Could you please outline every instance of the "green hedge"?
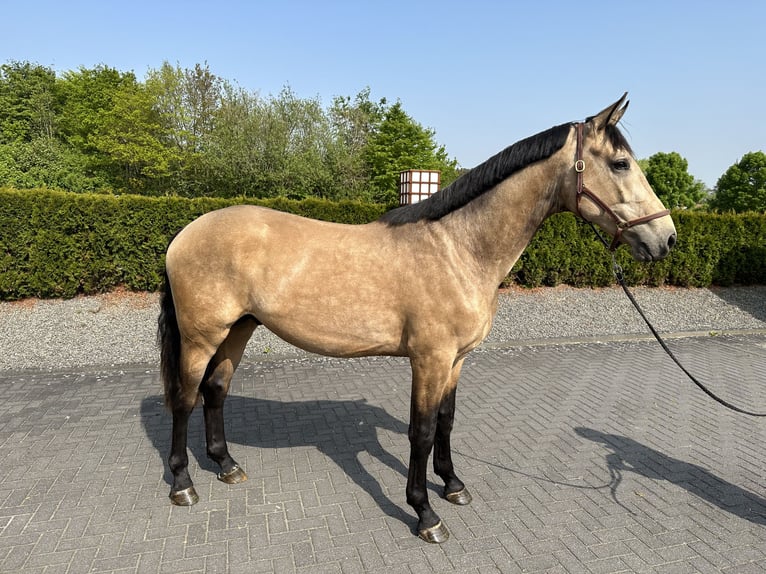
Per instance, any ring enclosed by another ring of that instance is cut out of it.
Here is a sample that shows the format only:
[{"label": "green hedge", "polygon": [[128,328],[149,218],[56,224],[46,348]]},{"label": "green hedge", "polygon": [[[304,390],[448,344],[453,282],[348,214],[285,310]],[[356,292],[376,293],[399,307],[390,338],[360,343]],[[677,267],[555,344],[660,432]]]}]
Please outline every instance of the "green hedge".
[{"label": "green hedge", "polygon": [[[678,233],[678,242],[669,257],[660,262],[640,263],[633,260],[627,248],[623,247],[617,251],[617,261],[624,268],[626,281],[632,285],[698,287],[739,284],[766,284],[766,214],[719,214],[703,212],[676,211],[672,214]],[[569,214],[560,214],[551,218],[542,226],[515,266],[508,280],[528,287],[549,286],[566,284],[578,287],[599,287],[614,284],[609,254],[590,228]]]},{"label": "green hedge", "polygon": [[[206,198],[194,199],[75,194],[45,190],[0,190],[0,300],[13,300],[28,297],[65,297],[109,291],[117,287],[140,291],[154,291],[160,287],[165,250],[170,238],[186,224],[203,213],[242,201]],[[694,286],[766,283],[766,214],[722,215],[693,212],[673,213],[680,241],[671,256],[662,262],[647,264],[633,263],[626,248],[619,249],[618,256],[630,284]],[[552,218],[543,225],[509,276],[508,281],[531,287],[564,283],[575,286],[605,286],[613,283],[609,257],[590,229],[567,213]],[[319,219],[348,223],[362,223],[374,220],[385,210],[382,206],[352,202],[334,203],[318,200],[295,201],[283,199],[248,202]]]}]

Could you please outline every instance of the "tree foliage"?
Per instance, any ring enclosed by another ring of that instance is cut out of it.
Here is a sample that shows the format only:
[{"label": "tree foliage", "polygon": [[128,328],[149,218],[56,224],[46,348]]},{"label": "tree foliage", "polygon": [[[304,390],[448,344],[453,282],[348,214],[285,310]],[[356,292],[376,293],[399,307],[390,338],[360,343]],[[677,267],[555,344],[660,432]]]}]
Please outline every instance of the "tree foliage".
[{"label": "tree foliage", "polygon": [[0,130],[0,142],[7,143],[30,141],[37,137],[53,137],[56,117],[58,111],[55,74],[51,70],[25,62],[11,62],[0,66]]},{"label": "tree foliage", "polygon": [[639,163],[655,193],[667,208],[693,208],[699,204],[706,194],[705,185],[700,181],[694,179],[692,175],[688,173],[688,161],[676,152],[665,153],[660,151],[645,160],[641,160]]},{"label": "tree foliage", "polygon": [[715,194],[709,202],[710,208],[719,211],[728,211],[743,212],[747,211],[766,212],[766,154],[760,151],[746,153],[740,161],[730,167],[718,180]]},{"label": "tree foliage", "polygon": [[372,195],[364,154],[370,140],[378,129],[386,113],[387,103],[385,98],[375,102],[370,100],[370,91],[369,87],[357,94],[353,100],[347,96],[337,96],[328,110],[331,130],[334,138],[334,145],[331,151],[331,156],[337,173],[342,175],[342,186],[348,197],[371,199]]},{"label": "tree foliage", "polygon": [[364,156],[370,175],[376,201],[383,203],[395,203],[398,195],[398,176],[400,172],[409,169],[428,169],[441,170],[443,186],[456,179],[457,161],[449,159],[443,146],[438,146],[434,140],[434,131],[424,128],[405,113],[399,102],[387,109],[379,127],[370,139],[365,149]]},{"label": "tree foliage", "polygon": [[140,81],[132,72],[122,72],[104,65],[56,74],[48,68],[28,63],[11,62],[0,67],[0,184],[23,188],[44,186],[73,191],[101,190],[156,195],[243,197],[272,197],[346,199],[390,201],[397,197],[394,169],[415,167],[444,170],[443,181],[450,181],[456,164],[434,140],[434,131],[424,129],[405,113],[400,103],[389,106],[385,99],[372,101],[369,88],[352,97],[336,97],[327,109],[317,98],[299,98],[288,86],[275,96],[265,97],[247,91],[213,74],[205,63],[188,70],[165,62]]},{"label": "tree foliage", "polygon": [[[436,133],[409,116],[401,103],[372,99],[369,87],[352,96],[337,96],[327,107],[317,98],[300,98],[288,87],[268,97],[244,89],[214,74],[205,63],[187,69],[165,62],[140,80],[135,74],[100,65],[56,74],[53,70],[33,63],[12,61],[0,66],[0,184],[20,188],[47,187],[79,192],[97,191],[190,197],[263,198],[272,197],[342,199],[396,203],[398,172],[407,169],[439,169],[444,187],[459,176],[458,164],[436,140]],[[686,160],[677,153],[660,153],[640,162],[650,183],[667,207],[697,207],[705,195],[704,185],[689,174]],[[709,207],[721,210],[765,209],[762,151],[746,156],[722,177]]]}]

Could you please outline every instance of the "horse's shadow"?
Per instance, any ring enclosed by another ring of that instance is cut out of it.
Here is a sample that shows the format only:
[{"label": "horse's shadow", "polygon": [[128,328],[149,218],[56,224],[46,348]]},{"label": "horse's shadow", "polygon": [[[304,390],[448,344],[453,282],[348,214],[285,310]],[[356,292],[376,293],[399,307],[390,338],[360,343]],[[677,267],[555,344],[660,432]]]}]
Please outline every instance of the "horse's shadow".
[{"label": "horse's shadow", "polygon": [[[746,287],[720,288],[711,288],[710,290],[714,295],[727,303],[736,307],[760,321],[766,321],[766,305],[763,304],[763,299],[762,295],[766,293],[766,287],[758,285],[754,285]],[[753,248],[753,249],[760,249],[760,261],[766,261],[766,247]],[[758,261],[758,258],[753,257],[751,261]]]},{"label": "horse's shadow", "polygon": [[612,495],[617,501],[617,490],[622,471],[633,472],[653,480],[666,480],[685,489],[705,501],[721,509],[758,525],[766,525],[766,499],[724,480],[702,467],[669,456],[627,437],[607,433],[583,427],[578,427],[574,429],[577,434],[589,440],[603,444],[612,451],[605,458],[607,469],[613,478]]},{"label": "horse's shadow", "polygon": [[[412,516],[389,498],[378,481],[359,460],[359,455],[365,452],[402,476],[401,487],[403,491],[406,481],[407,469],[400,459],[388,452],[380,443],[378,431],[389,431],[406,437],[408,425],[364,400],[342,400],[278,401],[232,395],[226,399],[225,412],[227,439],[234,458],[243,458],[245,454],[236,450],[236,444],[263,449],[288,449],[292,447],[313,447],[331,459],[355,483],[371,496],[375,502],[386,514],[407,524],[412,524]],[[171,418],[164,406],[162,396],[144,398],[141,405],[142,422],[146,433],[164,461],[170,450]],[[220,469],[206,456],[202,407],[197,407],[189,423],[188,447],[202,469],[215,473]],[[172,478],[166,464],[164,480],[171,485]],[[429,484],[432,491],[438,488],[433,484]]]}]

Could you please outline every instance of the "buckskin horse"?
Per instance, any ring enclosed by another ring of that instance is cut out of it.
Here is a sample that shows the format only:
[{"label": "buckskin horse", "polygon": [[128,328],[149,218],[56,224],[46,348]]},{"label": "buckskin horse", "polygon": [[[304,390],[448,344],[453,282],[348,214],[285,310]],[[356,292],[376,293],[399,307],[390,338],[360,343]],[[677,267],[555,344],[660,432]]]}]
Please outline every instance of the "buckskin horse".
[{"label": "buckskin horse", "polygon": [[188,471],[187,430],[190,414],[201,397],[209,457],[220,466],[219,480],[232,484],[246,480],[246,475],[229,453],[224,432],[223,404],[233,375],[253,330],[260,324],[293,345],[315,353],[337,357],[388,355],[409,357],[412,373],[409,432],[410,450],[406,499],[418,516],[417,533],[428,542],[443,542],[449,532],[430,505],[426,488],[427,461],[432,450],[434,471],[445,483],[444,496],[451,504],[470,504],[471,495],[453,467],[450,444],[457,383],[465,356],[488,335],[497,305],[498,287],[544,220],[554,212],[569,211],[600,227],[613,238],[613,248],[627,243],[635,260],[662,260],[676,243],[676,230],[668,212],[654,194],[617,125],[627,108],[627,94],[584,122],[562,124],[511,145],[423,202],[394,209],[367,225],[346,225],[313,220],[256,206],[234,206],[204,214],[180,231],[168,246],[158,334],[166,404],[172,415],[172,442],[168,462],[173,478],[170,499],[176,505],[192,505],[199,500]]}]

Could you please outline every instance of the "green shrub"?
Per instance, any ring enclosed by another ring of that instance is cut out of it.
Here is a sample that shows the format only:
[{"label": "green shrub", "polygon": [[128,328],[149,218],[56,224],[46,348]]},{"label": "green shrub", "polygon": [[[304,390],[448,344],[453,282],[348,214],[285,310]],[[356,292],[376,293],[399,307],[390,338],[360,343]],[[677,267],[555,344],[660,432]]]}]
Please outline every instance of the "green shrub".
[{"label": "green shrub", "polygon": [[[244,201],[208,198],[191,199],[70,193],[46,190],[0,190],[0,300],[13,300],[28,297],[65,297],[109,291],[117,287],[152,292],[161,286],[165,251],[172,236],[192,220],[206,212]],[[766,214],[720,214],[680,211],[673,214],[678,231],[678,244],[669,257],[660,262],[645,264],[634,262],[625,247],[616,254],[629,284],[705,287],[712,284],[766,284]],[[566,284],[578,287],[598,287],[612,284],[611,259],[590,228],[568,214],[558,214],[544,223],[513,269],[507,281],[530,287]],[[296,200],[280,199],[245,201],[317,219],[354,224],[376,220],[385,210],[384,206],[351,202],[334,203],[318,199]]]},{"label": "green shrub", "polygon": [[[642,263],[634,261],[626,248],[620,248],[616,255],[628,284],[653,286],[670,285],[686,287],[706,287],[711,285],[754,284],[766,284],[766,214],[718,214],[702,212],[677,211],[672,214],[678,233],[678,242],[668,258],[660,262]],[[573,215],[567,213],[554,216],[543,224],[511,272],[509,281],[528,287],[551,286],[563,284],[579,287],[598,287],[614,284],[609,254],[588,226],[576,220]]]}]

